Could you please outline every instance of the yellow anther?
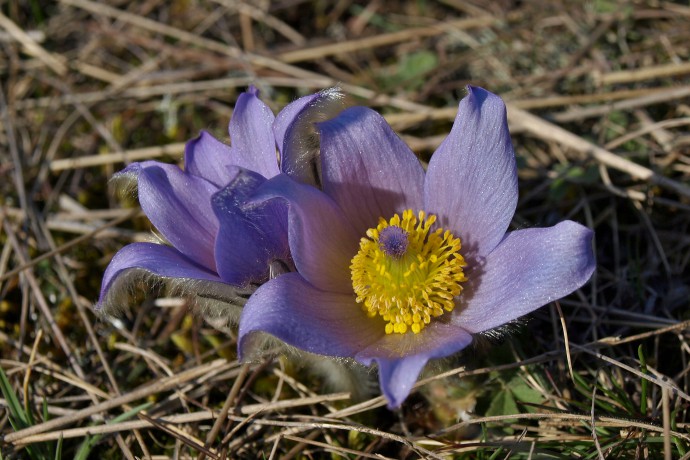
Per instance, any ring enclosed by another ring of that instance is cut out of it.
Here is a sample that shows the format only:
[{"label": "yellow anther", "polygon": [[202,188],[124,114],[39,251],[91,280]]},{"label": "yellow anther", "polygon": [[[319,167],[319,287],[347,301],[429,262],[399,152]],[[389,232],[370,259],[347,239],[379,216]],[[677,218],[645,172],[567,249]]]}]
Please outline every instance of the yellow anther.
[{"label": "yellow anther", "polygon": [[351,260],[352,285],[358,301],[369,317],[381,316],[386,322],[385,332],[403,334],[410,330],[416,334],[431,322],[431,318],[440,316],[446,311],[451,312],[455,305],[454,298],[462,292],[461,283],[467,280],[462,269],[466,264],[460,252],[462,242],[448,230],[440,229],[430,231],[437,218],[420,210],[417,215],[409,208],[400,215],[396,214],[387,221],[380,218],[377,227],[367,230],[366,237],[361,239],[359,252]]}]

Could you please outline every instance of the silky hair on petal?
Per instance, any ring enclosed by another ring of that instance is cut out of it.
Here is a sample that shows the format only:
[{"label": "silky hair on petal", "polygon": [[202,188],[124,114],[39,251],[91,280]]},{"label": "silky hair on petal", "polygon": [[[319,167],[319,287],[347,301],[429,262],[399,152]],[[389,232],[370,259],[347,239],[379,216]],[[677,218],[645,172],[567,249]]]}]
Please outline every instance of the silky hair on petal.
[{"label": "silky hair on petal", "polygon": [[246,344],[245,348],[247,355],[243,358],[243,362],[259,362],[274,354],[283,355],[288,363],[307,372],[322,381],[325,391],[330,392],[349,392],[352,402],[360,402],[376,393],[378,386],[375,368],[364,366],[353,359],[328,357],[307,352],[281,341],[270,334],[262,333],[256,333],[251,336]]},{"label": "silky hair on petal", "polygon": [[210,291],[204,292],[197,292],[193,297],[193,301],[196,313],[200,315],[206,322],[216,329],[227,334],[231,334],[238,324],[242,309],[248,298],[255,289],[237,289],[234,296],[230,297],[226,296],[225,297],[215,296]]},{"label": "silky hair on petal", "polygon": [[145,292],[150,292],[155,289],[165,289],[167,296],[178,297],[184,297],[199,315],[215,328],[223,332],[231,331],[238,323],[242,308],[254,289],[238,289],[226,284],[208,282],[186,278],[173,278],[161,277],[143,269],[129,269],[117,277],[109,289],[106,297],[96,310],[98,314],[105,316],[121,316],[124,312],[125,307],[130,304],[129,300],[138,292],[137,285],[144,284],[146,288]]},{"label": "silky hair on petal", "polygon": [[98,314],[104,317],[109,316],[119,317],[123,315],[125,309],[129,302],[139,290],[135,288],[139,284],[146,284],[147,292],[161,286],[164,280],[148,271],[143,269],[131,269],[126,271],[115,279],[102,302],[93,310]]},{"label": "silky hair on petal", "polygon": [[137,200],[138,188],[138,175],[131,171],[125,170],[114,175],[108,182],[108,187],[118,198],[132,200]]},{"label": "silky hair on petal", "polygon": [[378,390],[378,384],[375,369],[371,367],[366,367],[352,359],[344,358],[326,358],[320,355],[302,352],[296,362],[305,367],[309,373],[322,380],[326,391],[331,392],[350,392],[352,402],[360,402],[373,396]]},{"label": "silky hair on petal", "polygon": [[319,133],[316,127],[316,123],[328,120],[338,115],[346,106],[345,97],[340,88],[334,87],[319,92],[319,97],[306,106],[296,118],[290,129],[286,134],[283,145],[283,151],[299,152],[294,162],[288,167],[284,167],[284,172],[308,184],[318,186],[321,182],[320,140]]}]

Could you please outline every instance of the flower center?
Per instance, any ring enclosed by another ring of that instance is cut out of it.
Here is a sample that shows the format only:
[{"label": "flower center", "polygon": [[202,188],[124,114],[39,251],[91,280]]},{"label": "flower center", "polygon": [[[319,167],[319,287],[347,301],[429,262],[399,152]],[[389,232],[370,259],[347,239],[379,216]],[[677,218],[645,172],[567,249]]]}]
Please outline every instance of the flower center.
[{"label": "flower center", "polygon": [[367,230],[366,235],[360,242],[360,250],[353,258],[350,266],[353,289],[357,296],[356,300],[370,317],[381,316],[387,323],[385,329],[387,334],[396,333],[403,334],[410,330],[416,335],[435,317],[441,316],[446,311],[452,311],[455,305],[454,299],[462,290],[460,283],[466,281],[463,270],[466,264],[460,252],[461,241],[447,230],[440,228],[429,232],[437,217],[420,210],[417,217],[410,208],[402,213],[402,220],[397,213],[387,221],[381,218],[377,227]]}]

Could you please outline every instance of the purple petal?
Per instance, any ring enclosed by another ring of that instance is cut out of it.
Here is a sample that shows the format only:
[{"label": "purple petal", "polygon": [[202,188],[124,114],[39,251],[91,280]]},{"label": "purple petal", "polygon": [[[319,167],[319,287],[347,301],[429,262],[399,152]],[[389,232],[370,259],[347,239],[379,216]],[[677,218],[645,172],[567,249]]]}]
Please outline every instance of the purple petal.
[{"label": "purple petal", "polygon": [[176,166],[151,161],[130,165],[123,173],[127,174],[131,173],[138,176],[138,193],[141,206],[150,221],[175,248],[197,263],[215,271],[214,250],[215,238],[218,228],[218,222],[211,207],[211,196],[218,190],[212,183],[193,175],[186,174]]},{"label": "purple petal", "polygon": [[283,108],[277,115],[273,124],[273,131],[277,146],[281,154],[281,170],[284,159],[284,139],[289,128],[299,115],[301,111],[307,107],[315,101],[319,99],[319,93],[304,96],[292,102]]},{"label": "purple petal", "polygon": [[278,277],[261,286],[250,298],[244,308],[240,321],[238,344],[238,354],[245,358],[251,345],[248,339],[251,334],[258,331],[270,334],[288,344],[308,352],[339,357],[351,357],[384,334],[384,324],[381,320],[368,318],[354,299],[354,295],[325,292],[315,288],[297,273],[292,272]]},{"label": "purple petal", "polygon": [[476,333],[491,329],[511,321],[572,292],[586,283],[594,271],[595,263],[592,245],[593,231],[572,221],[564,221],[553,227],[528,229],[511,232],[486,258],[482,266],[468,268],[467,272],[469,280],[465,289],[458,298],[458,304],[452,315],[452,323]]},{"label": "purple petal", "polygon": [[435,321],[425,328],[418,334],[397,334],[385,335],[379,340],[355,355],[355,359],[365,365],[369,365],[375,360],[379,365],[379,380],[381,388],[388,401],[388,407],[393,408],[399,407],[409,394],[421,371],[429,359],[446,357],[461,350],[471,343],[473,337],[463,328]]},{"label": "purple petal", "polygon": [[376,226],[380,217],[387,219],[409,207],[415,211],[422,209],[422,195],[424,176],[423,168],[414,154],[394,132],[383,118],[373,110],[362,107],[351,107],[334,119],[317,125],[321,134],[321,150],[323,190],[335,200],[359,234],[363,236],[367,229]]},{"label": "purple petal", "polygon": [[301,98],[286,107],[278,116],[274,125],[276,140],[281,151],[281,170],[295,180],[312,185],[320,183],[319,137],[316,126],[316,122],[322,122],[336,116],[344,107],[344,98],[337,88],[324,90],[314,95]]},{"label": "purple petal", "polygon": [[212,205],[220,224],[218,235],[216,239],[215,256],[218,273],[224,281],[241,287],[253,282],[261,282],[269,278],[269,262],[276,259],[289,260],[289,250],[287,236],[287,207],[283,202],[271,201],[248,208],[242,208],[248,198],[266,179],[257,173],[242,168],[225,188],[213,196]]},{"label": "purple petal", "polygon": [[203,178],[220,188],[221,188],[230,181],[231,177],[227,172],[227,167],[232,164],[231,149],[229,146],[223,143],[207,132],[202,130],[198,137],[188,142],[185,147],[185,164],[184,168],[187,173]]},{"label": "purple petal", "polygon": [[465,257],[469,259],[485,256],[500,242],[508,227],[515,211],[518,195],[516,164],[507,123],[505,105],[499,97],[483,89],[469,86],[469,94],[461,101],[455,122],[449,135],[433,155],[427,170],[424,195],[426,211],[436,214],[440,224],[462,239]]},{"label": "purple petal", "polygon": [[274,176],[279,173],[275,139],[273,134],[272,125],[275,117],[269,107],[258,98],[258,92],[255,87],[250,87],[249,91],[240,95],[235,106],[229,126],[233,156],[233,162],[238,166],[257,172],[267,178]]},{"label": "purple petal", "polygon": [[96,308],[101,308],[104,304],[127,288],[132,280],[127,275],[133,271],[143,272],[166,278],[180,278],[216,282],[221,283],[220,278],[214,273],[196,264],[175,249],[165,245],[150,243],[134,243],[126,246],[116,253],[106,269],[103,277],[100,298]]},{"label": "purple petal", "polygon": [[288,220],[288,234],[290,250],[297,270],[309,282],[317,288],[326,291],[345,293],[352,293],[349,264],[358,250],[359,238],[337,205],[325,194],[313,187],[295,182],[283,173],[265,182],[256,192],[253,201],[259,203],[276,198],[282,198],[289,203]]},{"label": "purple petal", "polygon": [[378,359],[379,383],[382,391],[388,402],[389,409],[399,408],[410,393],[413,386],[422,370],[428,361],[428,357],[419,355],[397,360]]}]

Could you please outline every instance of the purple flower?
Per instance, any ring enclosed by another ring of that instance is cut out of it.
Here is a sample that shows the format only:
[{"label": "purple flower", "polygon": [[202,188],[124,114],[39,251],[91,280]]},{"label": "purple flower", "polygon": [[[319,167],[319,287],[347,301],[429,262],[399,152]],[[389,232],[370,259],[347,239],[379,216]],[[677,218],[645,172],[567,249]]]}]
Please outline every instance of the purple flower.
[{"label": "purple flower", "polygon": [[[316,161],[313,150],[309,150],[310,137],[318,134],[305,128],[308,123],[340,108],[339,93],[329,90],[301,98],[289,105],[275,117],[269,107],[258,98],[258,91],[253,87],[239,96],[229,127],[232,146],[224,144],[205,131],[185,145],[184,170],[175,165],[151,161],[132,164],[118,174],[118,178],[135,182],[141,207],[167,244],[135,243],[126,246],[115,255],[104,274],[98,308],[107,311],[118,308],[133,281],[150,276],[172,282],[177,288],[201,298],[219,300],[228,304],[242,304],[245,296],[277,271],[283,271],[292,265],[287,239],[287,210],[284,203],[272,202],[248,210],[238,206],[264,182],[282,171],[303,182],[310,182],[308,163]],[[220,318],[223,323],[232,319]]]},{"label": "purple flower", "polygon": [[248,300],[240,318],[239,355],[247,356],[255,332],[265,332],[307,352],[337,357],[350,357],[365,365],[378,364],[380,385],[391,407],[397,407],[404,401],[428,359],[445,357],[469,346],[475,334],[498,327],[576,290],[590,278],[595,266],[591,244],[594,232],[569,220],[549,228],[535,228],[506,232],[516,209],[518,193],[516,166],[502,99],[480,88],[468,87],[469,94],[460,103],[453,129],[432,157],[426,173],[417,159],[378,113],[360,106],[347,109],[334,119],[317,124],[321,145],[321,190],[295,181],[281,173],[260,186],[253,198],[259,206],[277,199],[288,203],[288,242],[297,272],[284,274],[262,285]]}]

